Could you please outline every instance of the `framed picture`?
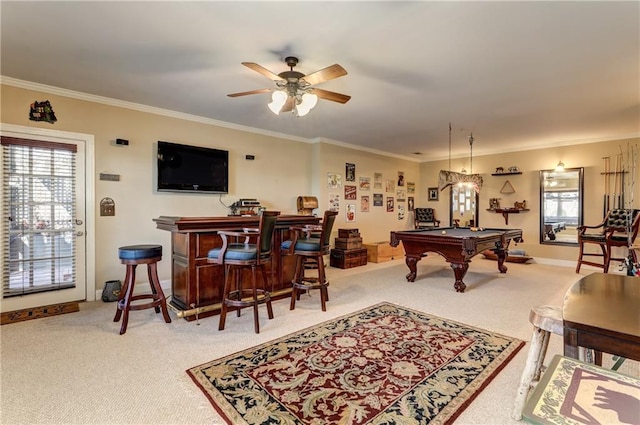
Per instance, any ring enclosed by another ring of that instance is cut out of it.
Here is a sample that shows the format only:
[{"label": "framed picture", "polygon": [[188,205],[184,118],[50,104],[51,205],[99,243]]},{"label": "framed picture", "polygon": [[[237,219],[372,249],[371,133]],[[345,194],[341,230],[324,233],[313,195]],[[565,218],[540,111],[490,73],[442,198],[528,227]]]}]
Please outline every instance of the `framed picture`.
[{"label": "framed picture", "polygon": [[359,180],[359,186],[360,190],[365,191],[369,191],[370,189],[370,177],[360,177]]},{"label": "framed picture", "polygon": [[370,203],[370,199],[368,195],[361,197],[361,212],[369,212]]},{"label": "framed picture", "polygon": [[346,181],[354,182],[356,181],[355,176],[356,171],[356,167],[354,163],[345,163]]},{"label": "framed picture", "polygon": [[344,194],[345,200],[353,200],[357,199],[357,187],[355,186],[349,185],[345,185],[344,188]]},{"label": "framed picture", "polygon": [[431,201],[438,201],[439,197],[439,192],[437,187],[432,187],[428,188],[428,200]]},{"label": "framed picture", "polygon": [[375,206],[382,207],[383,205],[383,194],[379,193],[374,193],[373,196],[373,204],[374,208]]},{"label": "framed picture", "polygon": [[342,177],[340,174],[334,173],[327,173],[327,187],[330,189],[337,189],[341,188],[342,182]]},{"label": "framed picture", "polygon": [[346,207],[345,211],[346,215],[345,220],[347,222],[355,222],[356,220],[356,205],[354,204],[347,204]]},{"label": "framed picture", "polygon": [[382,189],[382,182],[383,178],[382,177],[382,173],[380,173],[374,172],[374,189]]}]

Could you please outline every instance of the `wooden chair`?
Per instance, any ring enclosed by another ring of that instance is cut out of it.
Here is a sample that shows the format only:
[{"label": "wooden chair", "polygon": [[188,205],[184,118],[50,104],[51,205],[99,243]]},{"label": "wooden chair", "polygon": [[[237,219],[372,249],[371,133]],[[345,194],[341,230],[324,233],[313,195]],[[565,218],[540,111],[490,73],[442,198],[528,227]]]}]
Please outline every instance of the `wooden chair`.
[{"label": "wooden chair", "polygon": [[419,229],[431,227],[440,227],[440,221],[435,218],[435,212],[433,208],[415,208],[414,213],[414,228]]},{"label": "wooden chair", "polygon": [[[272,259],[272,242],[276,221],[280,211],[263,211],[260,218],[259,228],[246,228],[241,231],[218,231],[222,239],[222,246],[209,251],[207,261],[225,265],[225,282],[223,292],[219,326],[219,330],[224,330],[228,307],[236,308],[239,317],[241,308],[248,307],[253,307],[255,332],[259,333],[258,305],[263,303],[267,305],[268,318],[273,320],[273,313],[269,290],[271,286],[265,267]],[[243,270],[251,268],[251,286],[243,289]],[[260,269],[263,280],[263,287],[258,289],[257,278],[257,269]],[[232,285],[235,281],[235,289],[232,290]]]},{"label": "wooden chair", "polygon": [[[327,288],[329,284],[325,274],[324,256],[330,254],[330,236],[338,212],[326,210],[324,214],[322,224],[318,226],[292,227],[292,239],[282,242],[281,249],[287,254],[296,254],[296,265],[294,277],[292,281],[292,290],[290,306],[290,310],[294,310],[301,291],[307,292],[312,289],[320,289],[322,311],[326,311],[326,303],[329,299]],[[317,277],[306,276],[305,271],[309,268],[307,263],[312,263],[312,268],[317,268]]]},{"label": "wooden chair", "polygon": [[[578,274],[582,264],[603,268],[604,272],[607,273],[609,269],[611,261],[624,261],[624,258],[612,256],[612,248],[617,247],[630,247],[634,242],[637,236],[640,222],[640,210],[636,209],[611,209],[600,224],[593,226],[582,225],[578,227],[578,242],[580,250],[576,270]],[[584,251],[585,244],[596,244],[602,253],[590,253]],[[585,257],[597,257],[602,258],[602,263],[583,259]]]}]

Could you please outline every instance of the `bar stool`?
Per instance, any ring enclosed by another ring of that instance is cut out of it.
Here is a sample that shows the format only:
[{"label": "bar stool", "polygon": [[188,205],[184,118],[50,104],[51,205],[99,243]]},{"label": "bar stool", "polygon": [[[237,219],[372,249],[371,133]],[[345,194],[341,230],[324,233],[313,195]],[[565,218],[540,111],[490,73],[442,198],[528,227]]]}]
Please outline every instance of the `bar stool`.
[{"label": "bar stool", "polygon": [[[157,274],[157,262],[161,260],[162,254],[162,245],[135,245],[119,247],[119,256],[121,263],[126,265],[126,274],[123,287],[119,295],[117,302],[117,310],[113,321],[118,322],[122,315],[122,322],[120,331],[120,335],[125,334],[128,323],[129,311],[154,308],[157,314],[161,310],[166,323],[171,323],[166,304],[166,299],[162,290]],[[133,295],[135,283],[136,267],[140,264],[147,264],[148,277],[152,292],[151,294],[145,294]],[[141,300],[142,299],[150,299],[153,301],[143,304],[132,305],[133,301]]]},{"label": "bar stool", "polygon": [[[326,303],[329,299],[328,290],[329,283],[325,275],[324,255],[330,254],[330,239],[332,228],[338,212],[326,210],[321,226],[292,227],[293,239],[282,242],[281,249],[287,253],[296,255],[296,265],[294,277],[292,281],[292,291],[290,305],[290,310],[294,310],[296,301],[299,297],[300,291],[307,292],[312,289],[320,289],[320,296],[322,311],[326,311]],[[305,270],[317,267],[317,277],[305,276]],[[303,238],[299,237],[303,233],[307,235]]]},{"label": "bar stool", "polygon": [[[270,293],[272,283],[267,274],[266,265],[272,263],[272,242],[279,211],[262,211],[258,228],[245,228],[241,231],[217,231],[222,240],[222,246],[208,251],[208,262],[224,265],[225,269],[225,282],[223,290],[219,323],[219,330],[224,330],[226,322],[226,317],[229,307],[235,308],[239,317],[242,308],[249,307],[253,309],[255,333],[259,333],[258,305],[266,303],[268,319],[274,319]],[[245,268],[251,271],[250,285],[243,286],[243,277]],[[257,274],[258,268],[262,274],[263,287],[259,289]],[[235,290],[231,285],[235,283]]]}]

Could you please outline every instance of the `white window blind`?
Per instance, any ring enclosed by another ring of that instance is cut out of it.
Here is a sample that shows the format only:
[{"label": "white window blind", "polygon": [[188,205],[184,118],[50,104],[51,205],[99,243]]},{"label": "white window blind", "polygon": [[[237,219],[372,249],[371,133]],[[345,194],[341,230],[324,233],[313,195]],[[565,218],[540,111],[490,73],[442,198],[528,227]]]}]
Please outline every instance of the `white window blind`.
[{"label": "white window blind", "polygon": [[75,165],[76,145],[46,142],[8,137],[2,137],[3,224],[2,241],[3,271],[2,296],[8,297],[38,292],[74,287],[76,283],[74,219],[76,202],[75,195]]}]

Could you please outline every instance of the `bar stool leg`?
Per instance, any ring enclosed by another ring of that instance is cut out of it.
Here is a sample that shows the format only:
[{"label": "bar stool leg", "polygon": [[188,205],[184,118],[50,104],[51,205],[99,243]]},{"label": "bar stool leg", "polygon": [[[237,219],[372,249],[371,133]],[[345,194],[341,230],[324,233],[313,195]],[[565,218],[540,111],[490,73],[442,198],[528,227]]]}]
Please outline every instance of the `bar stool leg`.
[{"label": "bar stool leg", "polygon": [[[158,291],[156,287],[156,280],[154,277],[154,273],[157,273],[157,269],[151,267],[155,264],[152,263],[147,265],[147,273],[152,293],[154,297],[154,300],[158,295]],[[155,305],[154,309],[156,313],[160,313],[160,307]]]},{"label": "bar stool leg", "polygon": [[323,312],[326,312],[326,301],[328,301],[328,294],[327,285],[325,284],[326,280],[324,264],[323,256],[319,256],[316,260],[318,265],[318,276],[319,282],[322,286],[320,288],[321,307]]},{"label": "bar stool leg", "polygon": [[[120,291],[120,292],[116,301],[116,306],[119,306],[122,301],[124,300],[129,288],[130,284],[130,275],[132,271],[132,267],[126,266],[126,270],[124,282],[123,286]],[[122,315],[122,309],[116,307],[116,312],[115,316],[113,320],[114,322],[118,322]],[[133,270],[135,276],[135,267]]]},{"label": "bar stool leg", "polygon": [[151,288],[154,295],[154,300],[160,302],[160,305],[155,307],[156,313],[160,313],[160,309],[164,319],[166,323],[171,323],[171,319],[168,313],[166,302],[166,298],[162,289],[157,273],[157,262],[147,264],[147,269]]},{"label": "bar stool leg", "polygon": [[221,309],[219,321],[219,330],[224,330],[225,326],[227,311],[227,305],[225,301],[228,298],[230,291],[231,268],[229,264],[226,267],[224,290],[223,288]]},{"label": "bar stool leg", "polygon": [[[265,268],[264,265],[260,265],[263,278],[264,286],[265,290],[269,291],[270,287],[267,273]],[[274,318],[272,305],[271,301],[269,293],[269,297],[266,302],[268,317],[270,320]]]},{"label": "bar stool leg", "polygon": [[[304,257],[297,255],[296,261],[296,265],[293,282],[300,282],[302,278],[302,271],[304,268]],[[290,310],[295,310],[295,303],[298,298],[299,300],[299,295],[298,288],[293,284],[292,290],[290,306]]]},{"label": "bar stool leg", "polygon": [[[125,267],[127,268],[125,280],[126,291],[124,295],[124,299],[118,302],[118,310],[115,317],[119,320],[120,316],[118,313],[122,313],[122,322],[120,331],[120,335],[123,335],[126,331],[128,324],[129,313],[134,290],[135,282],[136,269],[137,265],[133,264],[129,264]],[[118,321],[114,317],[114,321],[117,322]]]}]

